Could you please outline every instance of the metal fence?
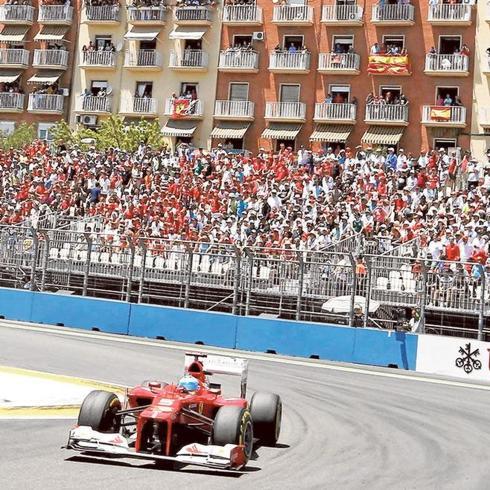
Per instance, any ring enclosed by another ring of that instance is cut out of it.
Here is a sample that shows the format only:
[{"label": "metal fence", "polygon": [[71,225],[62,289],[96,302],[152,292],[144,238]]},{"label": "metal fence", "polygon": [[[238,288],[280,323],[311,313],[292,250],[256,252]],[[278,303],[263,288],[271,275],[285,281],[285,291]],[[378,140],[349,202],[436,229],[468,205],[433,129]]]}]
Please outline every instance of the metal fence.
[{"label": "metal fence", "polygon": [[227,312],[239,315],[260,315],[297,320],[335,323],[384,328],[411,329],[415,331],[490,338],[488,317],[490,312],[490,295],[488,285],[490,270],[478,264],[427,260],[416,255],[420,248],[417,240],[387,247],[387,237],[363,238],[361,234],[348,237],[321,251],[299,251],[287,249],[240,248],[232,245],[177,241],[150,238],[130,241],[127,237],[95,232],[102,229],[102,223],[94,217],[83,221],[65,218],[66,222],[58,221],[56,229],[38,229],[21,226],[0,226],[0,285],[10,287],[116,299],[137,303],[148,303]]}]

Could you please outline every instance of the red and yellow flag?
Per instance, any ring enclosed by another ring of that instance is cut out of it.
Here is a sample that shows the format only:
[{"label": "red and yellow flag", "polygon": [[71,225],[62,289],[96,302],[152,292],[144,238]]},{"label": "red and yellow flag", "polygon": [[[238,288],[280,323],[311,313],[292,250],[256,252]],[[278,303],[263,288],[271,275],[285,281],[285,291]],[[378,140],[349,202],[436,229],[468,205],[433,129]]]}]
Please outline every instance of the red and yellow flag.
[{"label": "red and yellow flag", "polygon": [[187,115],[190,104],[190,100],[189,99],[185,99],[181,98],[183,99],[175,99],[173,103],[173,114],[172,114],[174,118],[179,118],[184,117]]},{"label": "red and yellow flag", "polygon": [[377,55],[373,55],[368,57],[368,73],[372,74],[393,75],[406,75],[410,74],[409,63],[408,56],[399,56]]},{"label": "red and yellow flag", "polygon": [[433,120],[447,121],[450,120],[451,116],[451,107],[437,106],[433,106],[430,110],[430,118]]}]

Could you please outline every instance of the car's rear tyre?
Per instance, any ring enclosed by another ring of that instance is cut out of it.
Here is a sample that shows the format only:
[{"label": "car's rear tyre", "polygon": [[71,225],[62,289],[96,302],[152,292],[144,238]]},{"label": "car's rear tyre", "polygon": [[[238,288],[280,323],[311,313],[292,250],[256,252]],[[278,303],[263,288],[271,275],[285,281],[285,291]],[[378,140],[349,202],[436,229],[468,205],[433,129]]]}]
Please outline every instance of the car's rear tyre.
[{"label": "car's rear tyre", "polygon": [[219,408],[214,420],[212,436],[212,440],[213,444],[222,446],[229,444],[244,445],[245,465],[252,456],[253,446],[253,426],[250,412],[246,409],[236,406],[224,406]]},{"label": "car's rear tyre", "polygon": [[115,415],[121,408],[121,404],[119,398],[114,393],[98,390],[96,390],[89,393],[82,403],[79,414],[78,421],[78,426],[89,426],[94,430],[100,432],[118,432],[120,427],[120,416]]},{"label": "car's rear tyre", "polygon": [[282,403],[280,398],[277,394],[265,392],[256,392],[252,397],[250,404],[250,410],[254,426],[254,436],[259,439],[262,444],[275,446],[280,434],[282,414]]}]

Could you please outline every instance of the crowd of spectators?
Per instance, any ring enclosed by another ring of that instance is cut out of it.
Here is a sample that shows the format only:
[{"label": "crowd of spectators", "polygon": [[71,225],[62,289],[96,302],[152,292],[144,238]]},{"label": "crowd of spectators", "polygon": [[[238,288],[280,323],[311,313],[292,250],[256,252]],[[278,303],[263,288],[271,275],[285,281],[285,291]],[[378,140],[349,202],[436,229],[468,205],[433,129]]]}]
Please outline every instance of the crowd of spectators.
[{"label": "crowd of spectators", "polygon": [[382,44],[376,42],[371,46],[370,51],[370,55],[378,55],[401,56],[407,56],[408,52],[405,47],[401,48],[398,44],[390,44],[380,43]]}]

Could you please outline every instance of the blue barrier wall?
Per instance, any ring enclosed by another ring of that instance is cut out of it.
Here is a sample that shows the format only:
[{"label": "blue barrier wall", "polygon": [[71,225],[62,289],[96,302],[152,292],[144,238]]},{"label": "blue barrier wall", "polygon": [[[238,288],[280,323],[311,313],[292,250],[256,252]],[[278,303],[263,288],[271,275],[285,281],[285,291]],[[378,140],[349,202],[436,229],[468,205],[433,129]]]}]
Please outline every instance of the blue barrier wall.
[{"label": "blue barrier wall", "polygon": [[147,337],[163,337],[167,340],[262,352],[273,350],[279,354],[304,357],[317,356],[321,359],[381,366],[396,365],[401,368],[415,370],[418,336],[413,334],[321,324],[238,316],[228,314],[148,305],[137,305],[118,301],[0,288],[0,314],[8,319],[50,324],[61,324],[65,326],[89,329],[96,328],[106,332],[125,334]]}]

